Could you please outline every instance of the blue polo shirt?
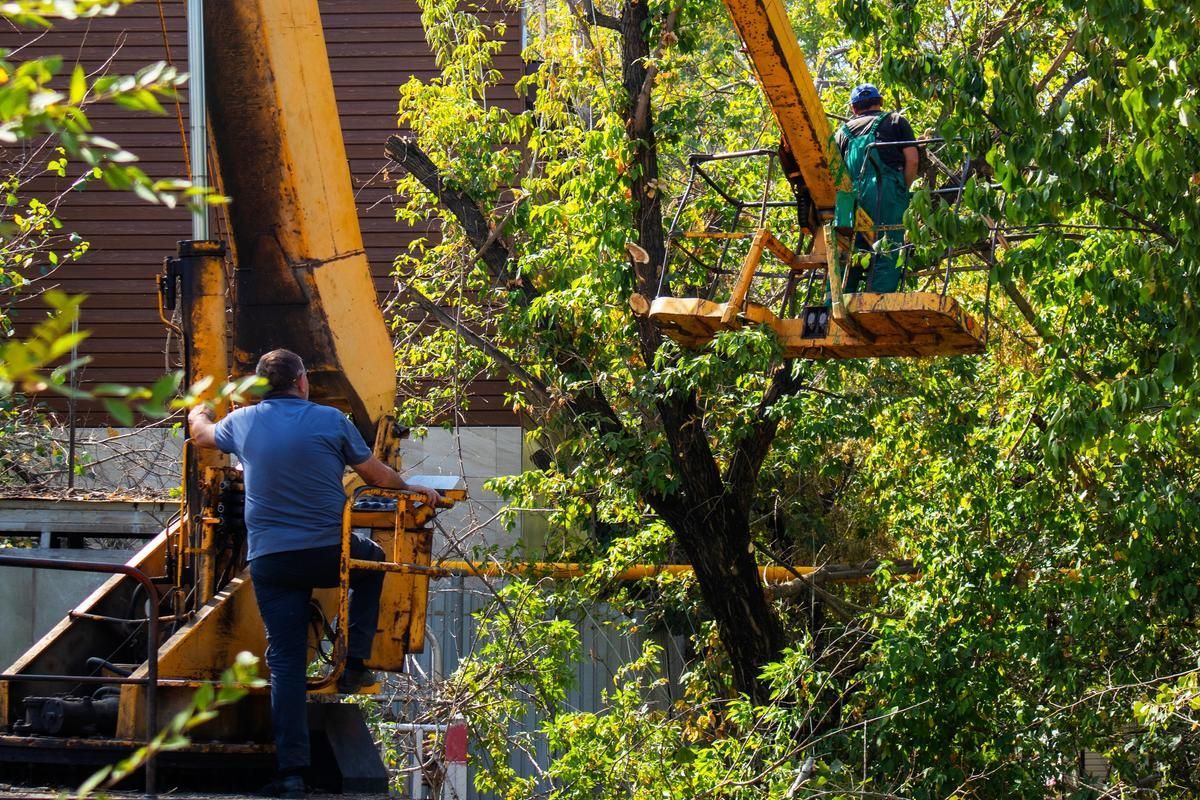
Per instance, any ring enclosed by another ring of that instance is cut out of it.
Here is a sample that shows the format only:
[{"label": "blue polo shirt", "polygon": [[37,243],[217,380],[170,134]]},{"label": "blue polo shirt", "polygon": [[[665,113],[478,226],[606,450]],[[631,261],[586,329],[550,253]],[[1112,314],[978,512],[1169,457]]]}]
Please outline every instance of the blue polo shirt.
[{"label": "blue polo shirt", "polygon": [[215,429],[216,444],[222,451],[236,455],[243,465],[245,488],[245,517],[248,533],[248,560],[273,553],[340,544],[343,507],[346,499],[342,481],[346,467],[364,463],[372,454],[358,431],[340,411],[293,396],[271,396],[255,405],[237,409],[219,421]]}]

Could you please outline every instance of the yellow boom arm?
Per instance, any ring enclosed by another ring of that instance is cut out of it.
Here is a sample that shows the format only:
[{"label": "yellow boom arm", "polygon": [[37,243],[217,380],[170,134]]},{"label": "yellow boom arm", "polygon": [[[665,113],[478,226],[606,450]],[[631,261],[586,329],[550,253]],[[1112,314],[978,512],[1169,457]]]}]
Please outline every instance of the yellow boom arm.
[{"label": "yellow boom arm", "polygon": [[210,113],[224,190],[233,200],[230,209],[237,276],[234,355],[241,374],[251,373],[260,353],[279,347],[291,349],[305,359],[314,399],[349,410],[368,444],[375,440],[377,423],[394,407],[395,381],[390,334],[380,311],[361,235],[317,0],[210,0],[205,5],[206,60]]},{"label": "yellow boom arm", "polygon": [[725,0],[725,4],[750,58],[769,105],[779,125],[784,145],[794,157],[821,221],[826,221],[833,216],[837,191],[853,191],[837,149],[831,146],[832,132],[797,40],[781,0]]}]

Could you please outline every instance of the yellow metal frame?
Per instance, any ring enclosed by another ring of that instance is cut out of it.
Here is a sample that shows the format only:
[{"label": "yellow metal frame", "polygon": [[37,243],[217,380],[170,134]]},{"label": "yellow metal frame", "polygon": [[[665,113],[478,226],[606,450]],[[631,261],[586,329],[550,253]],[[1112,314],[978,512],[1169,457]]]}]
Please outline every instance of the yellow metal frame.
[{"label": "yellow metal frame", "polygon": [[[441,578],[453,576],[482,577],[500,577],[527,576],[563,580],[581,577],[593,573],[595,566],[571,562],[474,562],[455,560],[439,561],[427,570],[432,577]],[[613,581],[635,581],[666,575],[691,575],[695,568],[688,564],[653,565],[641,564],[629,567],[610,576]],[[768,565],[756,568],[761,580],[766,584],[786,582],[801,577],[807,577],[821,571],[818,567],[803,565],[784,566]]]},{"label": "yellow metal frame", "polygon": [[761,304],[747,303],[732,323],[724,323],[728,306],[697,298],[658,297],[650,306],[649,316],[674,340],[685,347],[696,348],[706,345],[721,331],[739,329],[746,324],[759,324],[772,328],[778,336],[784,357],[820,360],[871,357],[918,357],[982,353],[985,347],[983,331],[953,298],[932,293],[906,292],[885,294],[869,293],[843,295],[847,312],[871,334],[870,341],[855,335],[836,325],[831,325],[824,336],[806,339],[802,319],[781,319]]},{"label": "yellow metal frame", "polygon": [[831,218],[835,207],[837,191],[852,191],[852,186],[836,148],[831,148],[832,131],[784,6],[781,0],[724,0],[731,18],[745,46],[769,105],[778,123],[785,145],[791,151],[822,220]]},{"label": "yellow metal frame", "polygon": [[241,373],[249,374],[262,350],[283,346],[300,354],[306,362],[314,399],[350,411],[366,440],[371,441],[378,423],[395,405],[395,380],[391,336],[381,313],[363,313],[376,307],[378,299],[363,242],[319,8],[318,0],[205,0],[206,69],[209,110],[223,186],[232,199],[229,211],[238,264],[235,353]]},{"label": "yellow metal frame", "polygon": [[[426,527],[437,511],[423,502],[423,495],[408,491],[361,485],[348,495],[343,511],[339,582],[334,602],[338,621],[349,620],[349,576],[352,569],[386,572],[379,619],[385,623],[376,636],[371,656],[366,663],[371,668],[392,671],[402,671],[406,655],[423,650],[429,578],[434,574],[431,568],[432,532]],[[338,623],[331,660],[333,668],[328,675],[308,681],[309,692],[330,692],[343,670],[347,653],[347,624]],[[355,527],[365,527],[375,532],[376,541],[384,547],[388,560],[380,562],[350,558],[351,533]],[[354,502],[366,495],[395,499],[398,505],[394,511],[354,511]],[[439,507],[448,508],[467,497],[464,491],[452,490],[445,493]]]}]

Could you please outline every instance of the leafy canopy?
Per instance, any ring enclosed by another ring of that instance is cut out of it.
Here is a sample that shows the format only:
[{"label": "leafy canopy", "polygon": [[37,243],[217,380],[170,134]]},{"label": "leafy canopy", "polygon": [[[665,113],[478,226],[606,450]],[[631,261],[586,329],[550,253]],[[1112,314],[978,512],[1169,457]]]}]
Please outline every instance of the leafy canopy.
[{"label": "leafy canopy", "polygon": [[[967,178],[957,203],[939,203],[919,184],[906,225],[917,263],[995,241],[995,259],[961,256],[959,264],[985,270],[963,280],[963,299],[976,314],[991,311],[989,352],[979,358],[792,365],[805,390],[772,406],[780,424],[755,490],[754,544],[784,560],[912,559],[920,577],[897,581],[886,563],[874,588],[836,590],[852,613],[795,639],[796,652],[768,669],[776,701],[756,708],[725,704],[720,685],[679,713],[694,723],[719,704],[728,726],[707,729],[696,746],[705,759],[731,758],[735,779],[717,783],[714,794],[879,792],[916,797],[1041,797],[1050,785],[1083,795],[1092,779],[1075,770],[1084,749],[1109,755],[1111,787],[1152,786],[1159,796],[1194,797],[1199,742],[1194,729],[1198,563],[1197,445],[1200,240],[1200,148],[1196,138],[1200,24],[1193,3],[1114,0],[1016,3],[837,0],[791,9],[801,40],[826,70],[825,107],[840,109],[848,86],[869,79],[922,130],[947,140],[942,156]],[[667,344],[649,361],[636,345],[636,321],[624,304],[633,287],[623,246],[633,238],[630,188],[637,177],[621,104],[618,36],[562,3],[533,18],[526,111],[498,101],[495,32],[468,12],[428,0],[428,18],[456,21],[438,28],[442,78],[403,87],[400,111],[447,179],[481,205],[497,235],[518,255],[515,275],[497,286],[453,218],[411,177],[400,179],[408,219],[433,220],[440,234],[400,261],[406,280],[451,309],[457,325],[475,335],[413,329],[398,358],[404,374],[434,381],[437,390],[409,410],[426,417],[462,392],[466,379],[519,366],[550,388],[544,397],[514,384],[512,404],[527,415],[546,465],[494,484],[523,506],[549,506],[554,557],[666,560],[678,554],[643,499],[679,485],[655,403],[676,393],[696,392],[706,435],[720,461],[734,451],[776,355],[768,336],[752,329],[723,336],[708,350],[686,354]],[[677,30],[656,54],[652,114],[660,148],[657,188],[672,202],[682,192],[686,152],[770,145],[775,135],[725,18],[714,3],[654,4],[652,42],[675,10]],[[578,720],[561,768],[586,755],[592,765],[623,730],[637,730],[625,700],[610,696],[621,730],[594,719]],[[570,397],[600,387],[624,423],[619,434],[596,435],[594,420],[567,414]],[[629,611],[679,599],[677,593],[618,592]],[[653,736],[630,756],[661,760]]]}]

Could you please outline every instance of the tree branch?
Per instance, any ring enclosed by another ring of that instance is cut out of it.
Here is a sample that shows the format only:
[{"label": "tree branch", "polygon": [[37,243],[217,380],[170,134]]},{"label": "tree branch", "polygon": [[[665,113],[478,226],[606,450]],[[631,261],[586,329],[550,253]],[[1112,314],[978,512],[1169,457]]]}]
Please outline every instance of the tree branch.
[{"label": "tree branch", "polygon": [[[625,92],[624,118],[626,122],[626,138],[632,150],[632,165],[637,169],[629,187],[632,196],[635,242],[646,255],[646,259],[631,260],[634,291],[649,299],[656,295],[666,255],[662,210],[662,193],[658,183],[659,171],[656,139],[650,107],[653,85],[653,60],[647,36],[651,23],[648,4],[642,0],[625,0],[621,17],[621,46],[622,86]],[[648,317],[635,317],[639,343],[646,365],[652,364],[662,340],[661,333]],[[669,36],[664,29],[659,49]]]},{"label": "tree branch", "polygon": [[464,232],[493,277],[497,282],[518,288],[527,303],[536,296],[536,292],[513,271],[511,256],[475,200],[462,191],[451,187],[444,181],[438,168],[415,141],[395,135],[388,137],[384,152],[397,164],[409,172],[457,218]]},{"label": "tree branch", "polygon": [[677,6],[673,6],[669,12],[661,33],[659,42],[653,57],[647,66],[644,80],[635,105],[632,127],[634,131],[644,129],[646,125],[653,83],[665,45],[675,40],[674,29],[678,17],[679,11]]},{"label": "tree branch", "polygon": [[586,18],[594,25],[620,32],[621,30],[621,23],[618,17],[598,11],[595,6],[594,0],[582,0]]},{"label": "tree branch", "polygon": [[[1053,344],[1058,341],[1058,337],[1043,325],[1029,302],[1011,279],[999,281],[1006,294],[1037,334],[1042,341],[1048,344]],[[1089,386],[1095,386],[1098,381],[1096,377],[1086,372],[1078,366],[1071,365],[1071,374],[1080,382]]]},{"label": "tree branch", "polygon": [[694,391],[677,398],[661,398],[656,404],[663,422],[663,432],[672,451],[673,463],[678,471],[684,495],[689,506],[684,512],[684,518],[690,513],[707,514],[711,509],[699,509],[697,504],[719,502],[724,493],[719,470],[707,436],[702,424],[702,418]]},{"label": "tree branch", "polygon": [[1117,198],[1105,190],[1097,187],[1094,194],[1127,219],[1140,225],[1154,232],[1173,247],[1178,246],[1178,240],[1166,228],[1147,218],[1137,215],[1117,202]]},{"label": "tree branch", "polygon": [[1044,326],[1031,305],[1011,279],[1000,280],[1002,288],[1026,321],[1044,342],[1049,343],[1055,340],[1054,335]]},{"label": "tree branch", "polygon": [[[513,260],[507,248],[500,242],[476,201],[464,192],[448,187],[436,166],[415,142],[391,135],[386,143],[385,152],[397,164],[407,170],[453,214],[496,282],[517,288],[527,304],[538,295],[537,291],[526,282],[518,280],[512,268]],[[568,398],[567,405],[574,414],[598,417],[601,433],[619,432],[623,425],[600,388],[594,384]],[[555,358],[555,365],[567,373],[586,367],[580,359],[568,353],[561,352]],[[464,336],[468,333],[446,314],[451,329]],[[434,301],[424,298],[435,307]],[[429,307],[421,305],[428,312]]]},{"label": "tree branch", "polygon": [[[1035,88],[1035,93],[1040,94],[1047,86],[1053,76],[1063,64],[1070,53],[1075,49],[1074,34],[1068,37],[1067,42],[1048,68],[1046,72],[1039,81]],[[1083,22],[1081,19],[1081,26]]]},{"label": "tree branch", "polygon": [[[586,11],[579,7],[579,0],[566,0],[568,8],[584,40],[587,50],[594,54],[597,67],[602,83],[606,81],[603,52],[596,46],[589,26],[597,24],[594,19],[589,19]],[[593,15],[595,14],[594,4],[588,3]]]},{"label": "tree branch", "polygon": [[754,493],[754,486],[762,464],[776,435],[779,421],[777,415],[769,415],[768,412],[780,398],[797,392],[800,387],[793,373],[793,360],[787,360],[777,368],[760,401],[757,411],[758,420],[747,435],[739,442],[730,460],[725,479],[726,490],[747,512]]},{"label": "tree branch", "polygon": [[504,373],[522,384],[543,403],[548,406],[555,402],[549,388],[497,347],[480,335],[462,324],[434,301],[413,287],[409,286],[404,289],[405,294],[413,303],[435,319],[441,327],[453,331],[468,343],[481,351],[494,361]]},{"label": "tree branch", "polygon": [[980,39],[977,55],[981,56],[997,42],[1016,17],[1021,4],[1021,0],[1014,0],[1000,18]]}]

